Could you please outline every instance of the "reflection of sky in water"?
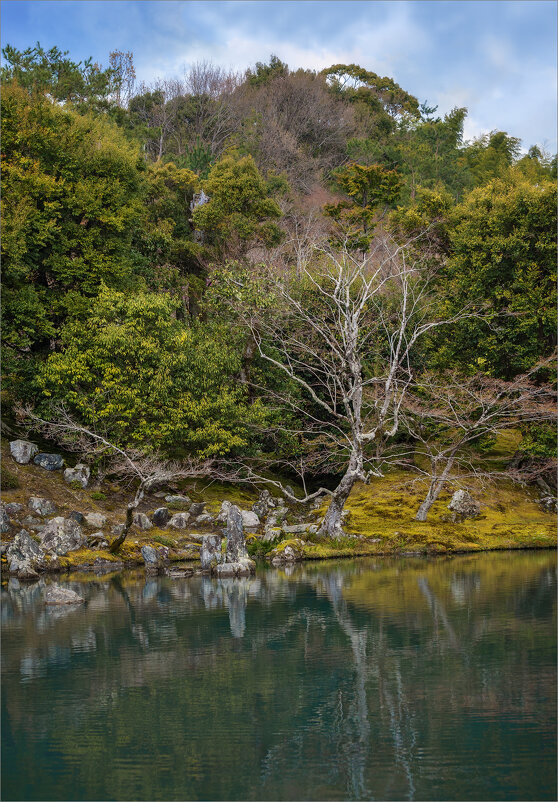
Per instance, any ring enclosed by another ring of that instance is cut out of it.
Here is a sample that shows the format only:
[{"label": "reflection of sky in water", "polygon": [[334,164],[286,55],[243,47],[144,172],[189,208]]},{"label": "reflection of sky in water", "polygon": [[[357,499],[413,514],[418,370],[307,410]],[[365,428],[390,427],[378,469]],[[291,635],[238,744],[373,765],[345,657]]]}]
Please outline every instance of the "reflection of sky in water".
[{"label": "reflection of sky in water", "polygon": [[[550,552],[478,555],[439,560],[377,560],[289,566],[290,571],[263,570],[249,579],[122,577],[67,584],[87,598],[81,607],[44,607],[45,580],[30,585],[11,581],[3,587],[3,783],[12,798],[84,798],[343,799],[554,798],[555,793],[556,555]],[[27,765],[18,781],[17,765]]]}]

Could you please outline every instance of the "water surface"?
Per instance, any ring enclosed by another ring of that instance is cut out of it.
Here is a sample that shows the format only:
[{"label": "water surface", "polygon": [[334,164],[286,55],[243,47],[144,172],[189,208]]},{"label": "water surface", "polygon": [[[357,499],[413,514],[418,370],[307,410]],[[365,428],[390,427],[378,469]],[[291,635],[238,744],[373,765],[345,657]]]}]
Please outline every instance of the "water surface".
[{"label": "water surface", "polygon": [[7,800],[353,800],[556,800],[556,555],[552,552],[515,552],[436,559],[383,559],[306,564],[287,571],[262,569],[253,579],[235,580],[147,578],[136,574],[67,583],[86,597],[87,604],[75,608],[43,606],[44,581],[30,586],[11,580],[2,586],[2,799]]}]

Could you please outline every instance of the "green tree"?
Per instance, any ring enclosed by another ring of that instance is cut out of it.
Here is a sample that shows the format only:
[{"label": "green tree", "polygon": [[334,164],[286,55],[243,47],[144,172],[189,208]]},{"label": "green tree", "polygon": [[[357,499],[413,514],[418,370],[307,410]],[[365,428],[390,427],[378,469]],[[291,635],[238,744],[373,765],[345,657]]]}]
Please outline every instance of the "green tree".
[{"label": "green tree", "polygon": [[138,446],[144,450],[161,452],[173,457],[195,455],[199,457],[220,456],[239,450],[249,451],[248,423],[262,417],[263,411],[259,403],[246,405],[245,388],[237,381],[241,366],[241,351],[229,326],[196,324],[186,325],[176,318],[181,301],[168,295],[144,292],[124,293],[103,287],[86,321],[69,321],[61,333],[63,351],[51,355],[41,369],[39,381],[44,402],[62,401],[70,413],[86,425],[90,425],[120,446]]}]

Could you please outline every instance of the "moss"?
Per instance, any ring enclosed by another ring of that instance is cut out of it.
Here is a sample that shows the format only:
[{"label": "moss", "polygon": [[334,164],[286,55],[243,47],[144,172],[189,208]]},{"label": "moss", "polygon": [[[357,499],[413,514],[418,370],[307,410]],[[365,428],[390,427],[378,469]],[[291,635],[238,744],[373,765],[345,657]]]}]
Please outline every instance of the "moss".
[{"label": "moss", "polygon": [[17,475],[8,469],[7,469],[3,463],[0,467],[0,489],[3,491],[17,489],[19,486],[19,481]]},{"label": "moss", "polygon": [[106,494],[101,491],[94,491],[90,493],[90,498],[96,501],[103,501],[107,499]]},{"label": "moss", "polygon": [[156,534],[157,535],[151,535],[151,541],[155,542],[170,548],[174,548],[176,545],[176,540],[168,536],[164,535],[160,535]]}]

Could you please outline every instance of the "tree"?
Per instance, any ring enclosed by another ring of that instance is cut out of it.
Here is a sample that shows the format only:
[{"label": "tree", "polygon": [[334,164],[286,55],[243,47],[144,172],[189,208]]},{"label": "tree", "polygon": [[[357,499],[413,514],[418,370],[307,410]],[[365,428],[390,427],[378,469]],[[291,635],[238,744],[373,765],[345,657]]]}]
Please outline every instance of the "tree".
[{"label": "tree", "polygon": [[69,322],[61,332],[61,351],[50,356],[41,368],[37,381],[41,392],[39,411],[54,402],[63,402],[76,420],[101,434],[121,448],[133,448],[177,458],[195,456],[201,459],[250,450],[248,427],[251,421],[262,420],[262,404],[247,406],[245,389],[236,381],[241,368],[241,349],[232,332],[218,324],[186,323],[178,319],[182,304],[182,298],[148,292],[122,293],[103,287],[85,320]]},{"label": "tree", "polygon": [[114,75],[114,82],[115,86],[114,97],[115,103],[122,108],[127,108],[129,102],[133,94],[136,75],[133,59],[133,52],[116,50],[109,53],[109,59],[110,67]]},{"label": "tree", "polygon": [[317,247],[311,265],[303,266],[301,273],[277,276],[270,271],[264,273],[270,301],[259,314],[253,311],[245,320],[252,332],[260,357],[288,378],[289,384],[299,388],[302,395],[275,392],[275,396],[302,421],[290,434],[302,438],[309,449],[324,448],[329,459],[343,466],[344,473],[335,490],[319,531],[321,536],[340,537],[343,507],[355,483],[367,480],[370,475],[380,475],[385,446],[399,430],[399,411],[408,387],[414,381],[413,358],[416,345],[426,333],[449,321],[432,316],[435,306],[432,288],[433,275],[431,265],[410,260],[409,242],[399,246],[386,238],[377,237],[367,255],[360,257],[349,251],[336,252]]},{"label": "tree", "polygon": [[[556,418],[554,395],[550,386],[536,380],[544,366],[539,364],[531,372],[507,382],[479,374],[471,377],[449,373],[436,376],[426,374],[420,377],[412,391],[407,393],[401,413],[402,427],[415,439],[415,468],[429,479],[429,487],[417,513],[416,520],[424,521],[445,484],[454,481],[463,481],[469,476],[475,476],[483,480],[489,480],[507,472],[504,466],[485,464],[477,465],[470,448],[475,444],[487,445],[494,441],[498,433],[522,424],[552,420]],[[428,471],[421,466],[424,457],[430,465]],[[457,480],[452,472],[457,466],[459,470]]]}]

